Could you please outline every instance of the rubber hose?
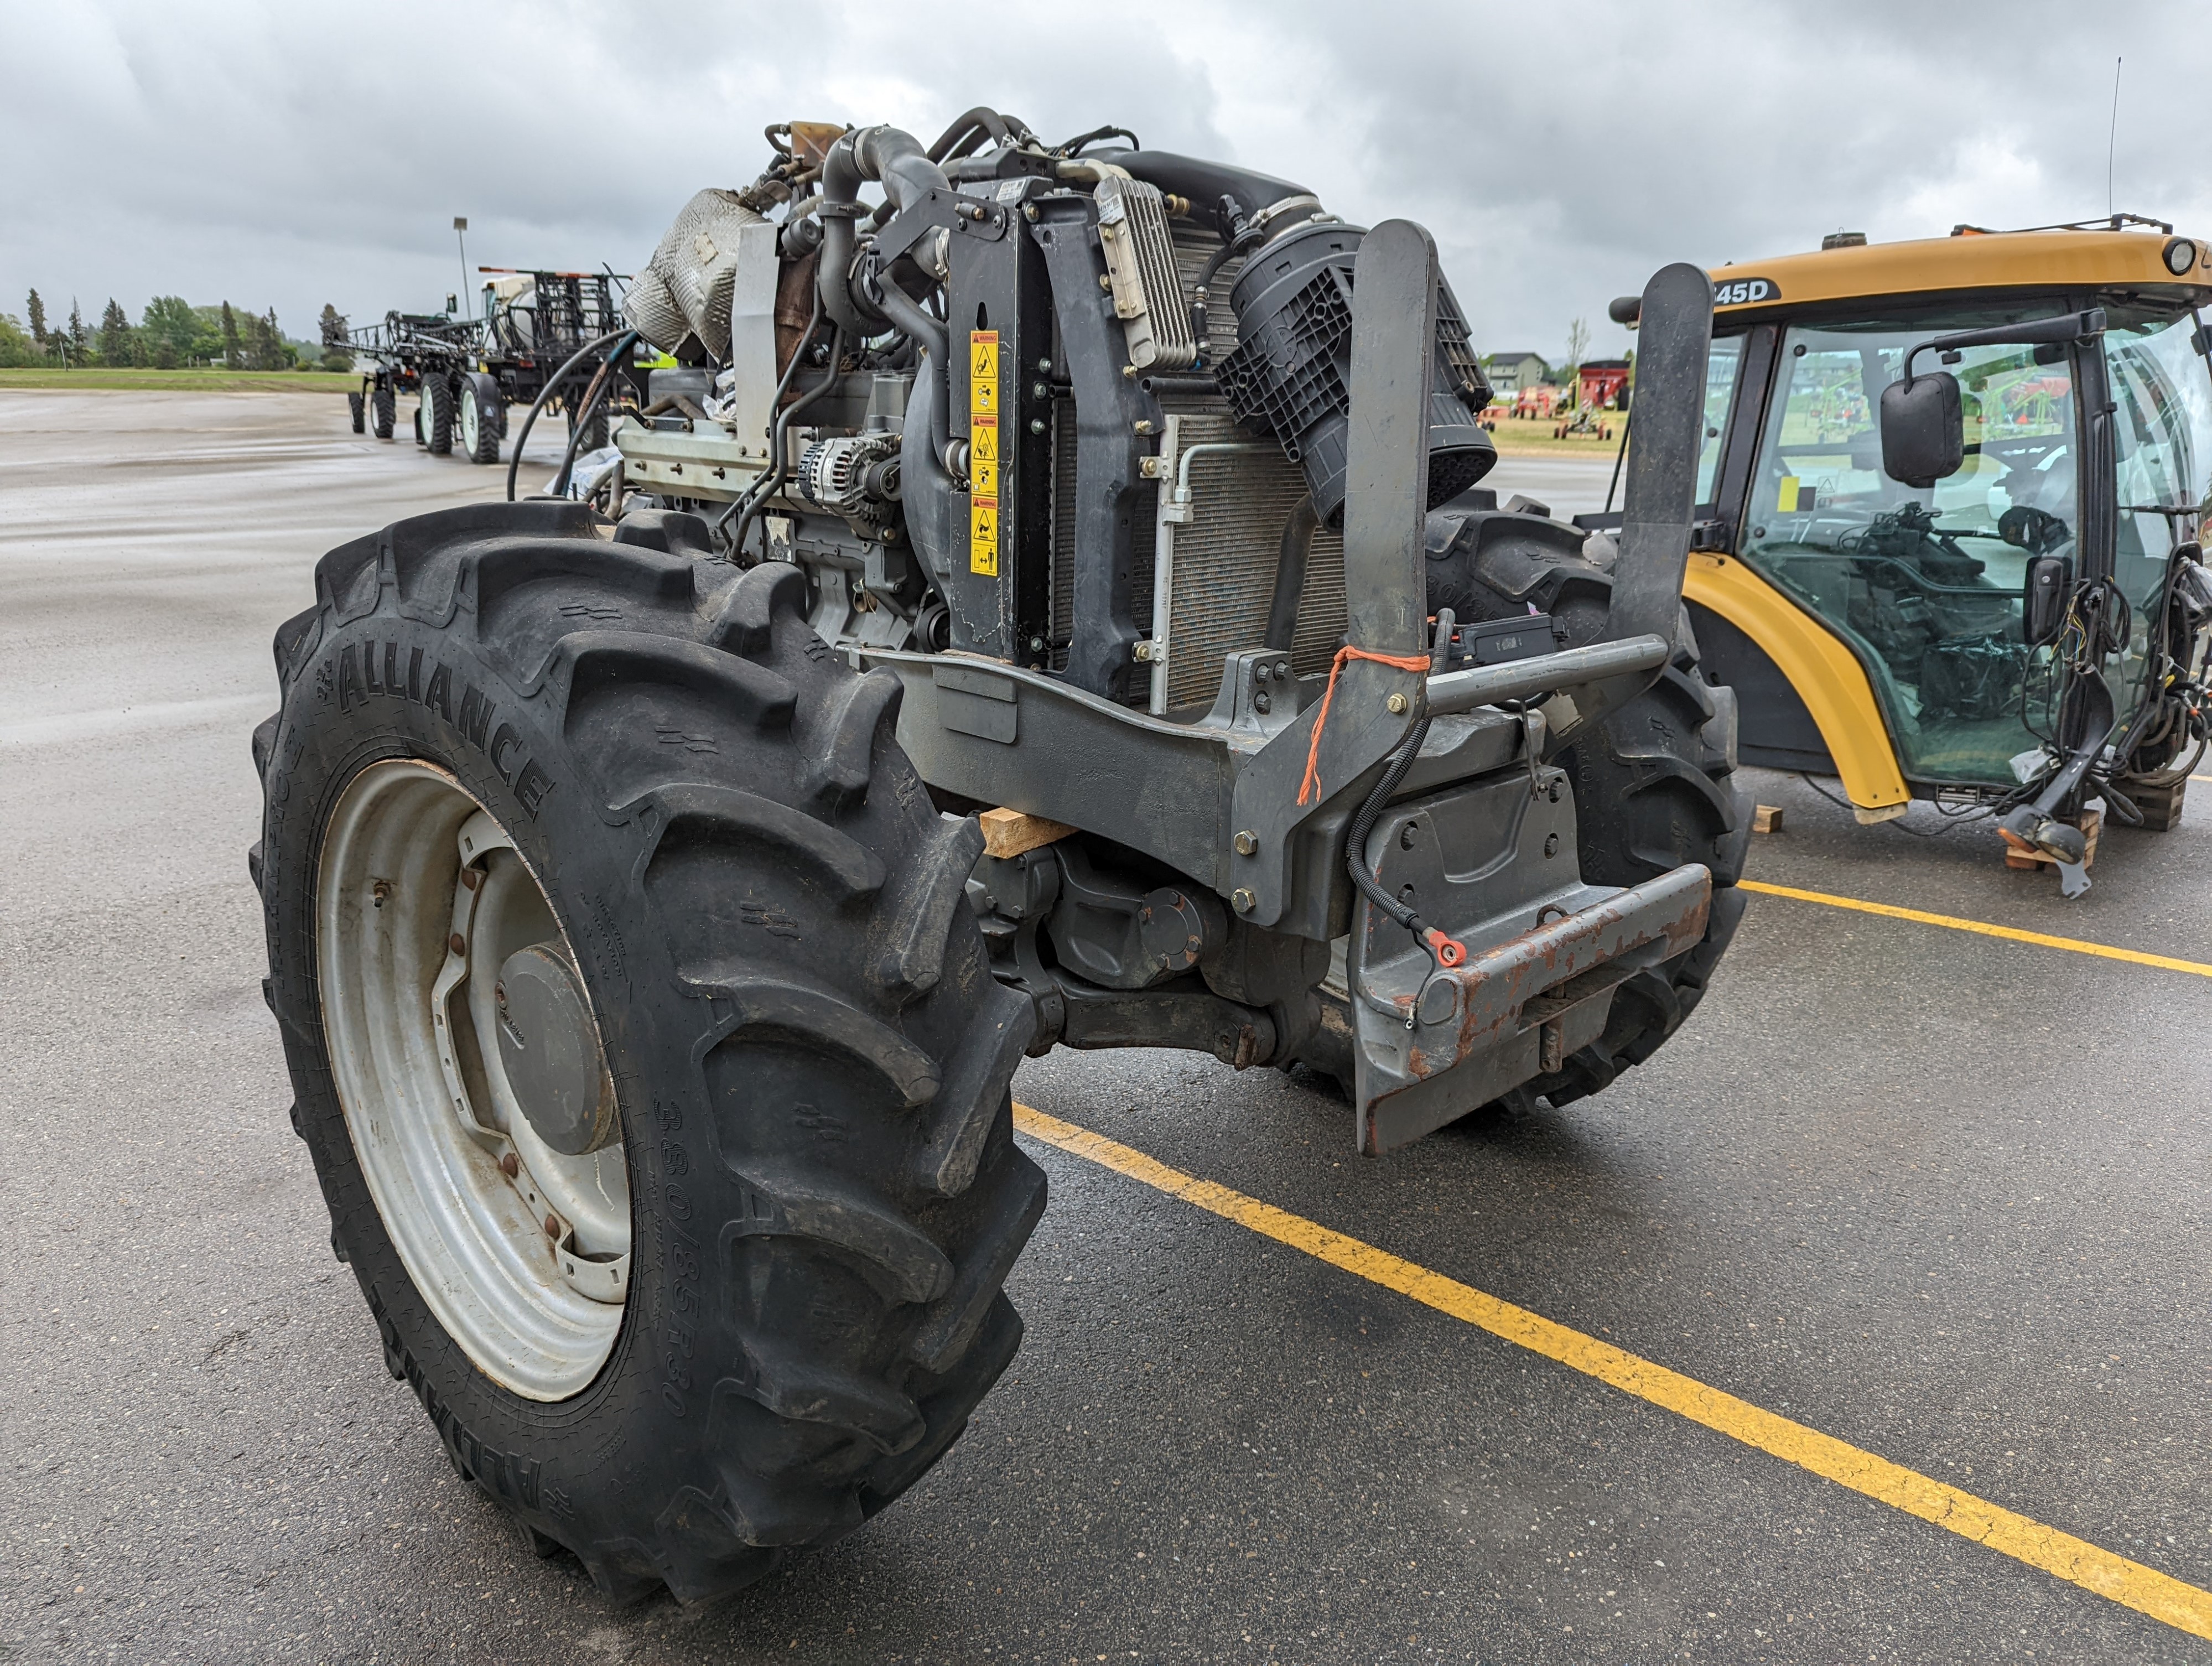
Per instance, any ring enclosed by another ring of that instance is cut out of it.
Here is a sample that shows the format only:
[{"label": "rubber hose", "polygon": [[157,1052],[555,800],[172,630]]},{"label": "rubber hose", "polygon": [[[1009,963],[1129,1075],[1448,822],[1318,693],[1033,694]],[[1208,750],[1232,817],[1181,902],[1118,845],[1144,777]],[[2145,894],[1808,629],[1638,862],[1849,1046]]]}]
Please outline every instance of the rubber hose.
[{"label": "rubber hose", "polygon": [[949,416],[951,387],[948,337],[945,328],[899,289],[896,283],[885,277],[878,285],[882,297],[876,302],[878,308],[895,325],[920,344],[926,356],[933,357],[933,366],[928,372],[942,386],[945,397],[933,409],[932,441],[934,455],[949,468],[945,454],[950,444]]},{"label": "rubber hose", "polygon": [[786,437],[791,421],[837,383],[844,337],[842,327],[833,336],[830,362],[821,380],[779,415],[773,431],[772,447],[774,453],[771,472],[740,510],[730,543],[733,556],[740,553],[750,524],[768,499],[779,490],[787,476]]},{"label": "rubber hose", "polygon": [[621,354],[637,338],[634,331],[610,352],[586,389],[570,431],[560,471],[553,483],[552,492],[556,497],[568,496],[578,447],[600,404],[612,394],[611,371]]},{"label": "rubber hose", "polygon": [[930,161],[941,163],[968,153],[965,148],[957,149],[979,130],[997,143],[1005,143],[1012,137],[1006,123],[997,112],[986,106],[975,106],[956,119],[925,153]]},{"label": "rubber hose", "polygon": [[[814,297],[809,320],[780,378],[771,400],[771,410],[776,419],[764,434],[771,441],[771,459],[781,459],[783,453],[780,441],[781,419],[785,396],[801,365],[824,311],[818,289]],[[732,517],[742,512],[754,496],[774,476],[777,465],[772,460],[771,469],[721,513],[712,529],[720,533]]]},{"label": "rubber hose", "polygon": [[1270,650],[1286,653],[1293,646],[1297,617],[1302,599],[1312,539],[1320,524],[1310,494],[1302,496],[1287,520],[1281,537],[1277,569],[1264,644]]},{"label": "rubber hose", "polygon": [[1361,893],[1400,925],[1419,936],[1426,929],[1417,913],[1388,894],[1365,867],[1363,857],[1366,842],[1381,812],[1418,757],[1431,722],[1425,715],[1418,721],[1397,751],[1392,754],[1383,775],[1355,817],[1347,837],[1346,864],[1351,878]]},{"label": "rubber hose", "polygon": [[549,399],[563,381],[590,356],[626,331],[614,331],[602,336],[581,348],[548,380],[527,415],[520,435],[516,441],[507,479],[507,502],[515,502],[516,477],[521,454],[535,420]]}]

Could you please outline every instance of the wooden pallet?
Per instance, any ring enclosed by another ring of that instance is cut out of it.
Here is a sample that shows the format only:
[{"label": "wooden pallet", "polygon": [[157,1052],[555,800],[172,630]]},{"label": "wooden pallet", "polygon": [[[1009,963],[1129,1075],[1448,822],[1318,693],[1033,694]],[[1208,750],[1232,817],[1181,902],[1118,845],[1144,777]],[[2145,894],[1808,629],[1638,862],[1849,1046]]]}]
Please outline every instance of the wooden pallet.
[{"label": "wooden pallet", "polygon": [[[2055,860],[2009,832],[1999,830],[2005,846],[2004,858],[2007,867],[2015,871],[2033,871],[2042,866],[2057,866]],[[2078,824],[2085,837],[2084,868],[2093,866],[2097,851],[2101,823],[2101,811],[2086,811]]]}]

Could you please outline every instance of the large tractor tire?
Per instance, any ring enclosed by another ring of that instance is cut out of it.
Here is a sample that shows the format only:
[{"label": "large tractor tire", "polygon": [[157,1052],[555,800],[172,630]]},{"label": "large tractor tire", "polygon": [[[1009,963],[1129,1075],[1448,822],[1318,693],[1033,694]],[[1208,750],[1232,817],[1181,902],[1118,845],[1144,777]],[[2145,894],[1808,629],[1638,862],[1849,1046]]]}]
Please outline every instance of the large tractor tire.
[{"label": "large tractor tire", "polygon": [[371,396],[370,404],[373,435],[380,440],[389,441],[393,438],[396,423],[396,398],[389,384],[379,384]]},{"label": "large tractor tire", "polygon": [[504,427],[504,410],[495,379],[479,372],[463,377],[459,402],[459,418],[461,449],[472,463],[497,464]]},{"label": "large tractor tire", "polygon": [[452,389],[441,374],[425,374],[421,382],[421,401],[417,415],[417,438],[434,456],[451,454],[455,422],[454,401]]},{"label": "large tractor tire", "polygon": [[357,435],[366,433],[366,414],[367,395],[362,391],[353,391],[347,393],[351,431]]},{"label": "large tractor tire", "polygon": [[331,552],[317,567],[317,602],[276,634],[282,708],[253,737],[266,798],[263,836],[248,861],[264,907],[274,1011],[337,1252],[359,1280],[392,1376],[410,1384],[459,1472],[524,1523],[541,1551],[571,1550],[606,1593],[711,1601],[860,1526],[941,1457],[1016,1350],[1022,1326],[1000,1287],[1045,1204],[1044,1175],[1012,1142],[1009,1080],[1034,1028],[1030,1002],[995,984],[963,888],[982,843],[974,819],[942,817],[893,738],[901,685],[890,672],[855,674],[806,626],[803,575],[781,564],[744,574],[709,559],[704,523],[666,510],[635,514],[614,533],[584,505],[537,502],[459,509],[408,520]]},{"label": "large tractor tire", "polygon": [[[1686,611],[1677,627],[1674,655],[1650,689],[1596,725],[1599,732],[1565,748],[1556,761],[1566,770],[1575,798],[1582,875],[1588,883],[1628,887],[1691,861],[1711,867],[1715,885],[1706,933],[1698,945],[1660,966],[1637,973],[1618,988],[1602,1037],[1500,1102],[1506,1111],[1526,1111],[1540,1097],[1555,1108],[1607,1087],[1623,1068],[1647,1060],[1694,1010],[1741,918],[1747,897],[1737,887],[1751,828],[1734,785],[1735,712],[1734,690],[1705,681]],[[1526,532],[1513,528],[1510,516],[1471,517],[1450,538],[1431,537],[1428,609],[1449,607],[1462,623],[1549,613],[1565,631],[1567,647],[1595,641],[1605,625],[1611,592],[1610,571],[1583,554],[1582,536],[1532,519]]]},{"label": "large tractor tire", "polygon": [[[575,440],[575,453],[579,457],[603,448],[609,443],[610,426],[605,404],[604,401],[582,428],[580,436]],[[576,435],[578,412],[572,407],[567,414],[570,434]]]}]

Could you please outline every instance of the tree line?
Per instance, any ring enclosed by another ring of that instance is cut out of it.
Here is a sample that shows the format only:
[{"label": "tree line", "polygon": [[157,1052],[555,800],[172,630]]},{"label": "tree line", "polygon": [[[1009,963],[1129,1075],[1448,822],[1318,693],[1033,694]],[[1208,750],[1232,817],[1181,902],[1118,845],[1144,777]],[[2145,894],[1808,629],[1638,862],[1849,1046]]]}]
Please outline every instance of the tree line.
[{"label": "tree line", "polygon": [[349,369],[352,361],[344,350],[347,320],[327,304],[322,311],[319,344],[287,339],[272,307],[262,314],[235,307],[227,300],[216,306],[194,306],[179,296],[155,296],[135,325],[119,303],[111,297],[97,323],[88,326],[73,297],[65,324],[52,322],[40,291],[29,290],[25,318],[0,312],[0,367],[96,367],[167,369],[207,367],[236,370]]}]

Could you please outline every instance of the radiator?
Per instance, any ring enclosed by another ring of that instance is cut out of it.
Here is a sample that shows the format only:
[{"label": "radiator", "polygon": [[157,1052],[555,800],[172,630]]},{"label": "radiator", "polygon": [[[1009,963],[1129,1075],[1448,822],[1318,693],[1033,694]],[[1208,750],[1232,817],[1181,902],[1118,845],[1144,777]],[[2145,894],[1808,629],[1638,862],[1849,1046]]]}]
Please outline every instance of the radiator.
[{"label": "radiator", "polygon": [[[1168,655],[1148,682],[1138,678],[1136,699],[1162,714],[1199,715],[1214,701],[1228,654],[1263,646],[1284,526],[1307,489],[1302,472],[1272,441],[1263,441],[1236,423],[1220,397],[1200,394],[1168,397],[1161,402],[1170,426],[1160,449],[1170,478],[1146,482],[1133,503],[1132,610],[1138,629],[1151,635],[1164,621]],[[1291,659],[1299,675],[1326,672],[1346,628],[1341,536],[1324,528],[1313,538]],[[1073,623],[1075,428],[1073,402],[1062,399],[1055,410],[1051,600],[1054,670],[1064,668]],[[1242,257],[1228,263],[1213,284],[1202,362],[1211,367],[1238,344],[1228,292],[1243,264]],[[1183,221],[1174,227],[1175,254],[1186,297],[1219,241]],[[1182,456],[1194,447],[1234,443],[1249,449],[1200,453],[1190,459],[1190,519],[1180,526],[1163,519]]]}]

